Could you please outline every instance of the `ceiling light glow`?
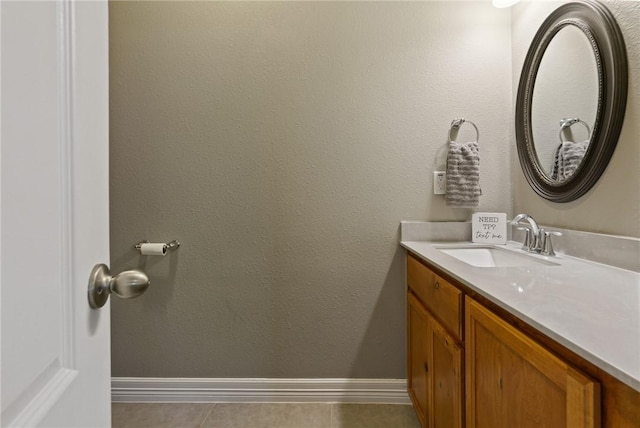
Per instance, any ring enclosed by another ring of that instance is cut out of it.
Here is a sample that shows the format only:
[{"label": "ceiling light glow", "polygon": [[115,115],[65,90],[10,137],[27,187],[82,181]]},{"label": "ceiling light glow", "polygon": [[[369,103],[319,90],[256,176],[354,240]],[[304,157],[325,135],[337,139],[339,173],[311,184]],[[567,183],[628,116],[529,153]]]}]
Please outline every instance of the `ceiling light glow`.
[{"label": "ceiling light glow", "polygon": [[504,8],[509,7],[519,2],[521,0],[492,0],[492,3],[494,7],[500,8]]}]

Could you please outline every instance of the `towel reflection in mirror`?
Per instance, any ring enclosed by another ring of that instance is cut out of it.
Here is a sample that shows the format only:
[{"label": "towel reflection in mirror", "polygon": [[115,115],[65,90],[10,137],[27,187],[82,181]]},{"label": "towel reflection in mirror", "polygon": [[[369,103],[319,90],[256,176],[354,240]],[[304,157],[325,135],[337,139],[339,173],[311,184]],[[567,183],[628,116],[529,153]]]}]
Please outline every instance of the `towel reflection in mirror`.
[{"label": "towel reflection in mirror", "polygon": [[[591,133],[588,124],[578,118],[573,118],[569,119],[565,118],[560,121],[560,130],[559,134],[560,142],[554,153],[553,164],[551,170],[551,179],[554,181],[563,181],[569,178],[575,173],[582,161],[589,146]],[[587,128],[587,140],[575,142],[568,140],[563,140],[563,135],[567,130],[570,135],[570,127],[578,122]]]}]

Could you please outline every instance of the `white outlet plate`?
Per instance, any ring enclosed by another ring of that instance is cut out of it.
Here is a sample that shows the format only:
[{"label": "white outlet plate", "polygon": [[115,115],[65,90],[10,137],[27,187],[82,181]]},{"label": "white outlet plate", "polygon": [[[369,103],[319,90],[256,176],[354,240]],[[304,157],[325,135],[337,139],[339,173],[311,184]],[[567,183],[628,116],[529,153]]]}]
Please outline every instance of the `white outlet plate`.
[{"label": "white outlet plate", "polygon": [[434,171],[433,176],[433,191],[434,195],[444,195],[446,192],[446,171]]}]

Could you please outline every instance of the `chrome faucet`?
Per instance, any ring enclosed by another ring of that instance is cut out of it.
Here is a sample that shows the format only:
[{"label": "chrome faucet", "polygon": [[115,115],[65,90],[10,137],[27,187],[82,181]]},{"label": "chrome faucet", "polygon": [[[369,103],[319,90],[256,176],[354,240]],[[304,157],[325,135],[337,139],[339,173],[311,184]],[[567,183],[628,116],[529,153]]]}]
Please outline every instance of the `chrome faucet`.
[{"label": "chrome faucet", "polygon": [[[533,217],[527,214],[518,214],[511,222],[512,225],[516,226],[518,230],[525,230],[525,238],[523,244],[522,249],[529,252],[534,252],[538,253],[541,252],[540,243],[540,229],[537,223]],[[529,224],[528,225],[520,223],[522,220],[526,220]]]},{"label": "chrome faucet", "polygon": [[[548,231],[540,227],[531,215],[525,214],[519,214],[511,221],[511,225],[516,226],[518,230],[522,230],[525,231],[525,240],[524,238],[522,249],[529,252],[539,253],[544,255],[551,256],[555,256],[551,240],[551,236],[561,236],[562,232],[552,231]],[[529,225],[520,223],[524,220],[527,221]]]}]

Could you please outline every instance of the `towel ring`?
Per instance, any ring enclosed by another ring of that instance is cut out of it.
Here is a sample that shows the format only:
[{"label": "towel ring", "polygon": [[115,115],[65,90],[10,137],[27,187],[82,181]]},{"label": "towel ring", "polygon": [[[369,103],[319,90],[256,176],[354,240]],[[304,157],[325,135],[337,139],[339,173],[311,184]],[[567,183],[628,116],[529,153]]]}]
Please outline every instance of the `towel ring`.
[{"label": "towel ring", "polygon": [[565,142],[562,137],[564,130],[572,126],[577,123],[583,124],[587,130],[587,139],[590,140],[591,136],[591,131],[589,125],[580,119],[578,118],[564,118],[560,120],[560,126],[559,137],[561,142]]},{"label": "towel ring", "polygon": [[454,140],[451,139],[451,133],[452,129],[459,130],[462,125],[462,124],[467,123],[471,124],[474,128],[476,132],[476,142],[478,142],[479,138],[479,131],[476,125],[472,122],[463,118],[456,118],[451,122],[451,126],[448,133],[448,138],[450,142]]}]

